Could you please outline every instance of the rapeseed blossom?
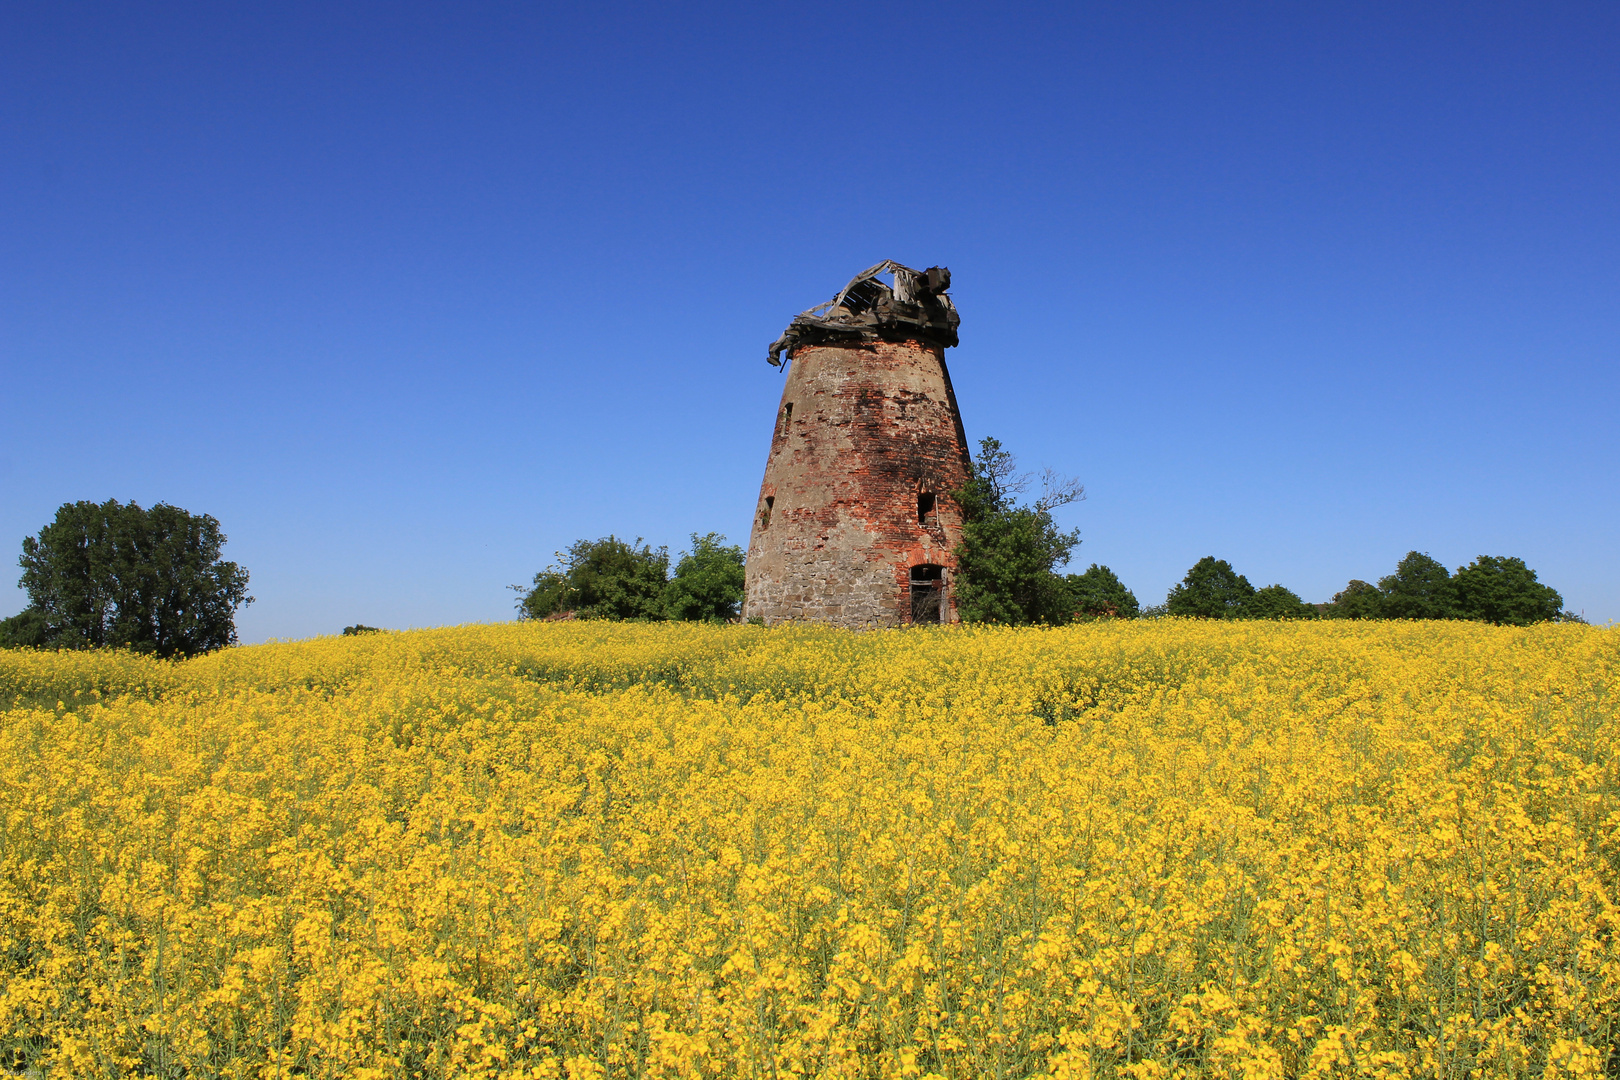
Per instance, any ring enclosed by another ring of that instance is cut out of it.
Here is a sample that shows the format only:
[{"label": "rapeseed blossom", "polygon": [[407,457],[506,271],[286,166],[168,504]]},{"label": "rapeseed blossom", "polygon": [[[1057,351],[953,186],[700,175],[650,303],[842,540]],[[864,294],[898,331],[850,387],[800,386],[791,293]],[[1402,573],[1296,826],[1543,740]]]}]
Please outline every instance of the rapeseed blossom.
[{"label": "rapeseed blossom", "polygon": [[513,624],[268,644],[173,663],[125,653],[0,653],[0,894],[0,1064],[56,1076],[788,1077],[1602,1076],[1620,1063],[1620,632],[1563,624],[1513,630],[1466,623],[1209,623],[1160,620],[1021,630],[950,627],[877,633],[689,625]]}]

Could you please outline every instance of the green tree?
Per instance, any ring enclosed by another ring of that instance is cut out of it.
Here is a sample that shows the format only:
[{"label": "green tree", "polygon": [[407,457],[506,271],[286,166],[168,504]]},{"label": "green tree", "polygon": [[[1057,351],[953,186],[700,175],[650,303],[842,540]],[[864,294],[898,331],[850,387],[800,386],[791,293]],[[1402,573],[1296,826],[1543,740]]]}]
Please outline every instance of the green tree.
[{"label": "green tree", "polygon": [[42,612],[36,608],[30,607],[16,615],[0,620],[0,648],[44,647],[49,644],[51,635],[49,623]]},{"label": "green tree", "polygon": [[1385,618],[1419,619],[1450,619],[1460,617],[1456,586],[1445,566],[1426,554],[1413,550],[1398,563],[1395,574],[1380,578],[1379,589],[1382,595],[1381,612]]},{"label": "green tree", "polygon": [[745,580],[744,552],[739,545],[726,545],[726,537],[712,532],[705,535],[691,534],[692,549],[678,560],[674,574],[665,588],[664,601],[666,615],[669,619],[723,621],[736,616],[744,596]]},{"label": "green tree", "polygon": [[1319,617],[1319,613],[1314,606],[1306,603],[1296,594],[1279,583],[1259,588],[1242,604],[1237,617],[1253,619],[1313,619]]},{"label": "green tree", "polygon": [[31,637],[34,644],[61,648],[128,647],[162,656],[189,656],[235,643],[234,614],[239,607],[250,602],[247,571],[219,556],[226,539],[216,519],[160,503],[148,509],[111,500],[101,504],[85,501],[61,505],[52,523],[23,541],[21,586],[29,593],[29,610],[7,622],[7,638]]},{"label": "green tree", "polygon": [[1538,581],[1536,572],[1528,567],[1521,558],[1480,556],[1469,565],[1459,569],[1452,580],[1456,591],[1459,611],[1462,617],[1490,622],[1499,625],[1523,626],[1561,618],[1563,599],[1556,590]]},{"label": "green tree", "polygon": [[667,548],[652,549],[639,538],[631,545],[611,535],[595,541],[581,539],[557,555],[558,563],[536,574],[530,589],[517,588],[519,617],[536,619],[572,611],[582,618],[617,619],[662,619],[664,615],[664,591],[669,577]]},{"label": "green tree", "polygon": [[1091,619],[1114,617],[1135,619],[1141,611],[1137,597],[1124,585],[1110,568],[1093,563],[1083,574],[1069,574],[1065,576],[1067,605],[1076,618]]},{"label": "green tree", "polygon": [[1188,572],[1182,582],[1173,587],[1167,597],[1165,606],[1168,614],[1178,616],[1226,619],[1241,617],[1244,606],[1257,591],[1245,577],[1237,573],[1227,561],[1207,556],[1198,561]]},{"label": "green tree", "polygon": [[972,464],[967,483],[952,494],[965,515],[962,537],[954,552],[957,564],[955,587],[957,609],[964,621],[1012,624],[1061,623],[1070,619],[1067,584],[1054,568],[1066,564],[1079,541],[1079,530],[1064,531],[1057,527],[1051,512],[1059,506],[1084,499],[1084,490],[1076,481],[1059,477],[1049,470],[1042,477],[1043,494],[1028,505],[1019,505],[1018,498],[1027,488],[1031,477],[1016,473],[1014,457],[994,438],[981,439],[979,456]]},{"label": "green tree", "polygon": [[1345,589],[1335,595],[1327,606],[1324,617],[1338,619],[1377,619],[1383,617],[1383,595],[1377,587],[1365,581],[1354,579],[1347,584]]}]

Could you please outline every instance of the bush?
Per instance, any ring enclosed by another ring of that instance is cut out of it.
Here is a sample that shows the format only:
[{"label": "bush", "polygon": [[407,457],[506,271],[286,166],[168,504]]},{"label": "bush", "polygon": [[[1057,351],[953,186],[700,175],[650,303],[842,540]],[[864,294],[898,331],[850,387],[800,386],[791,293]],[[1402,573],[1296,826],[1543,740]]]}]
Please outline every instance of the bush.
[{"label": "bush", "polygon": [[536,574],[531,589],[519,589],[519,618],[538,619],[573,611],[580,618],[619,619],[663,619],[665,611],[664,594],[668,573],[667,548],[651,549],[638,538],[632,545],[611,535],[595,541],[579,540],[566,551],[557,553],[558,563]]},{"label": "bush", "polygon": [[611,535],[595,541],[581,540],[557,555],[558,563],[536,575],[531,588],[514,587],[520,594],[518,609],[520,618],[539,619],[571,613],[580,618],[620,620],[728,620],[736,615],[744,593],[744,553],[739,546],[725,544],[725,536],[712,532],[705,535],[691,534],[692,550],[682,556],[671,579],[667,547],[653,549],[639,538],[631,545]]},{"label": "bush", "polygon": [[1067,604],[1074,618],[1086,620],[1111,617],[1136,618],[1140,613],[1140,605],[1134,593],[1124,586],[1112,570],[1105,566],[1093,563],[1083,574],[1070,574],[1065,577]]},{"label": "bush", "polygon": [[691,534],[692,549],[677,562],[674,575],[665,587],[664,604],[666,617],[676,620],[726,621],[736,616],[744,596],[745,580],[745,561],[743,549],[737,545],[726,545],[724,535],[712,532],[702,536]]}]

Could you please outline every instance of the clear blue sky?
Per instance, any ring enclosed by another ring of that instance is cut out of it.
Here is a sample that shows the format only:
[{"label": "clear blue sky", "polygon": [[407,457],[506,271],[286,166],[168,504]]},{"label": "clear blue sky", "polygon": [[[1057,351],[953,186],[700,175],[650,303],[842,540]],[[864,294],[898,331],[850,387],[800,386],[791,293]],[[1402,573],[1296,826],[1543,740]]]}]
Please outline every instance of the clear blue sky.
[{"label": "clear blue sky", "polygon": [[[1257,585],[1281,582],[1314,602],[1421,549],[1455,568],[1479,554],[1519,555],[1595,622],[1620,615],[1620,3],[1589,0],[1530,4],[1240,4],[723,6],[204,4],[0,5],[0,547],[7,565],[64,500],[165,501],[219,518],[259,600],[238,618],[244,641],[335,632],[348,622],[401,627],[511,618],[512,592],[571,540],[614,533],[680,548],[689,532],[717,530],[745,543],[782,379],[763,354],[790,318],[881,258],[952,268],[963,343],[948,355],[970,439],[996,434],[1028,465],[1077,474],[1090,492],[1064,519],[1084,532],[1076,567],[1102,561],[1153,603],[1204,554],[1227,558]],[[5,586],[0,615],[22,609],[26,595]]]}]

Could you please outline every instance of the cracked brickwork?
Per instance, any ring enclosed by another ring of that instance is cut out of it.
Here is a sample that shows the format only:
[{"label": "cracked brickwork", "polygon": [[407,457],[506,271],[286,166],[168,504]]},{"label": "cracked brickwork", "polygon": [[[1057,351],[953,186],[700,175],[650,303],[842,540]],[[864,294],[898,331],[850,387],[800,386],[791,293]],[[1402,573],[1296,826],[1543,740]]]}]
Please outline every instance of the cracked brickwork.
[{"label": "cracked brickwork", "polygon": [[744,616],[773,624],[801,619],[855,628],[899,625],[912,620],[912,568],[939,567],[939,572],[919,571],[940,579],[940,621],[956,621],[952,586],[953,550],[960,539],[961,513],[951,495],[968,477],[969,455],[941,344],[906,340],[799,346],[793,350],[749,543]]}]

